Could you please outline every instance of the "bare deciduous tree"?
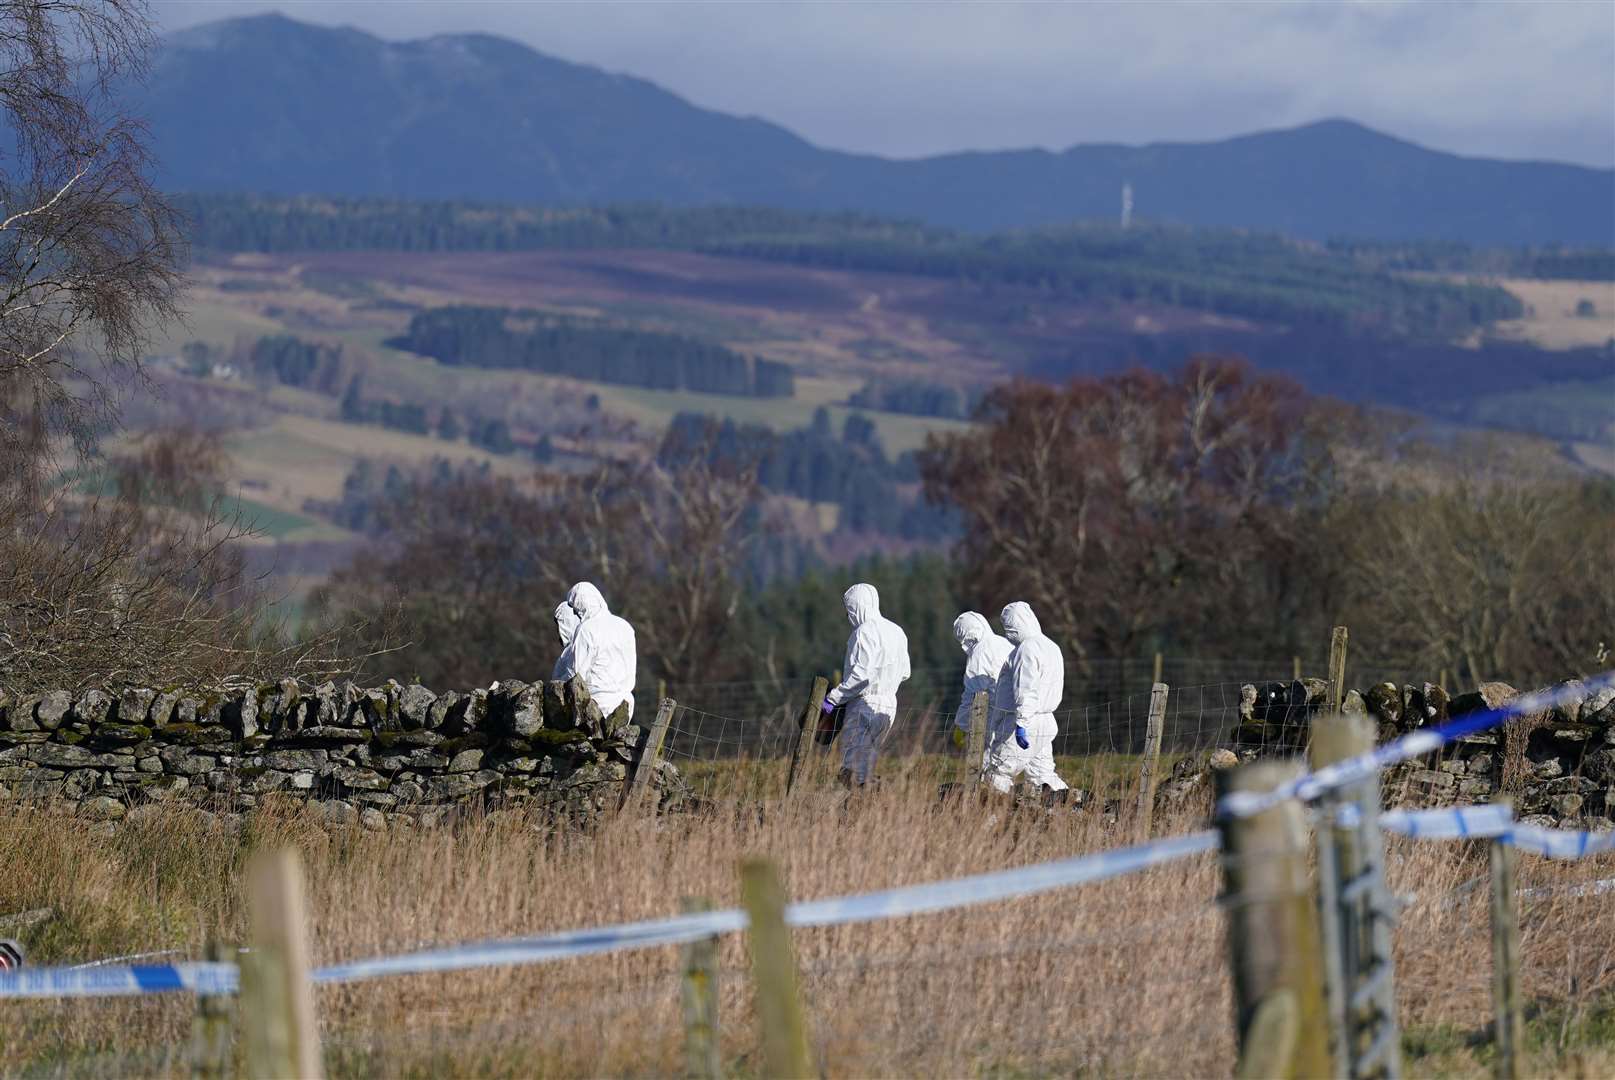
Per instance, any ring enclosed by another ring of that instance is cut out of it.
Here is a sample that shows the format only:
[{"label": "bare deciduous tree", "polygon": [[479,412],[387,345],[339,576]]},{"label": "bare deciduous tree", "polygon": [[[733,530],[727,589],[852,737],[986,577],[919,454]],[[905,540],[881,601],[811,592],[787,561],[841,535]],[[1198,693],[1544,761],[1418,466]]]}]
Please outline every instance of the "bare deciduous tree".
[{"label": "bare deciduous tree", "polygon": [[1174,377],[1139,371],[1057,387],[1021,383],[988,395],[976,430],[931,441],[921,463],[929,497],[958,506],[966,520],[960,550],[967,593],[993,610],[1009,599],[1027,599],[1080,668],[1086,655],[1143,656],[1153,642],[1197,643],[1210,634],[1277,637],[1297,629],[1280,618],[1282,608],[1295,606],[1295,585],[1279,573],[1305,534],[1304,511],[1326,472],[1311,435],[1317,422],[1315,404],[1287,379],[1253,374],[1243,362],[1200,357]]},{"label": "bare deciduous tree", "polygon": [[69,433],[85,446],[97,423],[110,417],[117,377],[138,372],[152,331],[175,316],[182,253],[173,211],[152,183],[142,126],[119,110],[118,91],[144,73],[155,40],[142,0],[5,0],[0,3],[0,102],[11,143],[0,167],[0,437],[24,446],[30,417],[53,434]]},{"label": "bare deciduous tree", "polygon": [[1607,483],[1522,482],[1480,476],[1425,493],[1395,492],[1358,504],[1353,517],[1360,522],[1351,551],[1355,600],[1350,617],[1370,651],[1433,670],[1451,668],[1465,686],[1490,680],[1545,681],[1599,669],[1599,648],[1615,641],[1615,497]]},{"label": "bare deciduous tree", "polygon": [[[152,182],[142,126],[120,110],[120,94],[143,75],[155,41],[143,0],[0,0],[0,179],[0,687],[11,691],[127,682],[200,684],[284,674],[312,676],[351,664],[329,634],[295,643],[276,630],[259,583],[247,579],[237,542],[248,533],[222,496],[224,456],[216,438],[186,431],[146,437],[104,469],[93,461],[94,441],[117,417],[118,392],[143,380],[142,359],[152,335],[175,317],[183,254],[174,213]],[[73,442],[74,466],[64,469],[56,449],[65,437]]]},{"label": "bare deciduous tree", "polygon": [[758,506],[755,471],[749,467],[714,464],[698,453],[676,463],[618,464],[573,478],[535,477],[528,482],[464,473],[450,477],[421,477],[390,507],[378,542],[337,575],[317,600],[323,616],[383,622],[396,609],[398,632],[409,640],[387,663],[397,674],[443,685],[483,684],[497,677],[545,678],[559,649],[552,612],[574,582],[591,579],[637,630],[642,690],[661,677],[675,689],[682,679],[718,679],[720,664],[737,662],[743,651],[732,646],[742,567]]}]

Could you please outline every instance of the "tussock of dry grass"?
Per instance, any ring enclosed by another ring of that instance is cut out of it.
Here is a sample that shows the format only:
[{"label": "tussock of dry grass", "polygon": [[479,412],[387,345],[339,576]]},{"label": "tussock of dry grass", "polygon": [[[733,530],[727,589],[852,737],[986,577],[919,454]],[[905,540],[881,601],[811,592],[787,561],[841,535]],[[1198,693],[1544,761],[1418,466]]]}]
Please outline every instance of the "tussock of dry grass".
[{"label": "tussock of dry grass", "polygon": [[[443,944],[670,915],[683,895],[704,895],[723,907],[738,902],[737,860],[761,852],[778,857],[793,898],[822,897],[1011,867],[1129,843],[1129,824],[1107,825],[1095,814],[1047,816],[935,799],[934,785],[915,782],[849,802],[816,790],[788,807],[775,802],[684,817],[619,822],[594,834],[556,834],[514,816],[493,816],[423,833],[325,833],[310,814],[286,807],[258,812],[239,837],[181,814],[99,839],[82,824],[11,810],[0,817],[0,911],[52,905],[62,916],[34,942],[38,962],[68,962],[160,947],[198,955],[210,931],[237,942],[245,926],[237,886],[250,849],[289,843],[302,850],[310,881],[316,964]],[[815,1046],[829,1076],[1226,1075],[1233,1064],[1231,1014],[1216,857],[1203,856],[1106,883],[954,912],[795,934]],[[332,1075],[673,1075],[682,1069],[677,949],[656,949],[549,965],[385,980],[320,990],[318,1003]],[[1398,980],[1405,1023],[1427,1030],[1481,1031],[1489,1015],[1485,884],[1448,908],[1455,887],[1486,872],[1482,846],[1395,844],[1393,885],[1418,892],[1398,934]],[[1,1067],[29,1075],[183,1075],[192,1002],[179,997],[8,1005],[0,1013]],[[1524,910],[1528,992],[1549,1009],[1587,1009],[1607,999],[1615,952],[1615,895],[1526,902]],[[724,940],[721,1021],[726,1068],[740,1076],[759,1067],[742,937]],[[1522,860],[1528,885],[1615,873],[1609,860],[1566,866]],[[1459,1040],[1438,1060],[1461,1074],[1485,1057]],[[1158,833],[1183,833],[1201,825],[1189,817],[1157,823]],[[1579,1048],[1546,1048],[1555,1068]]]}]

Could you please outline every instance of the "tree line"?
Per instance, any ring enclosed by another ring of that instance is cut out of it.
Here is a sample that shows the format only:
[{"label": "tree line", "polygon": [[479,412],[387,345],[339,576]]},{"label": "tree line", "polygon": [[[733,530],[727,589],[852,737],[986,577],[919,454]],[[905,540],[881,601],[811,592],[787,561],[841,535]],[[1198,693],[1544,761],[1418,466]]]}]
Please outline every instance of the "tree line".
[{"label": "tree line", "polygon": [[817,409],[809,426],[780,433],[761,425],[742,424],[688,412],[678,414],[670,424],[658,451],[658,461],[673,469],[699,457],[711,464],[753,470],[760,489],[838,507],[837,531],[876,533],[897,538],[934,542],[950,535],[956,526],[947,511],[920,498],[917,456],[912,452],[888,459],[872,421],[857,413],[849,414],[838,437],[826,408]]},{"label": "tree line", "polygon": [[1480,249],[1460,241],[1439,240],[1415,241],[1369,241],[1338,237],[1328,242],[1329,250],[1349,257],[1361,265],[1375,269],[1515,277],[1551,280],[1615,281],[1615,248],[1526,247],[1513,249]]},{"label": "tree line", "polygon": [[1517,299],[1494,286],[1410,279],[1350,254],[1241,230],[1089,224],[980,235],[854,214],[813,214],[752,207],[677,208],[648,205],[569,209],[370,199],[191,196],[184,202],[198,247],[229,251],[370,250],[437,251],[498,251],[622,247],[670,248],[820,267],[905,273],[965,281],[984,287],[1015,286],[1085,301],[1160,303],[1281,323],[1364,333],[1446,337],[1523,312]]},{"label": "tree line", "polygon": [[408,331],[388,344],[455,366],[515,369],[660,390],[682,390],[755,397],[788,397],[794,394],[794,375],[787,364],[746,356],[722,346],[678,335],[537,312],[474,306],[448,306],[421,311],[412,317]]}]

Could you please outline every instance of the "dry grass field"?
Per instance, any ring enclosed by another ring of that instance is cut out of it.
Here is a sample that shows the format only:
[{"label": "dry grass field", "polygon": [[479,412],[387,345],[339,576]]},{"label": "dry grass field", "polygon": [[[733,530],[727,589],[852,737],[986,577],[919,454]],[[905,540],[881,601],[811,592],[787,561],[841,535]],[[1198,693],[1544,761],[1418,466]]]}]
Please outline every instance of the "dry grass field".
[{"label": "dry grass field", "polygon": [[[312,810],[264,807],[233,829],[178,809],[116,830],[17,809],[0,811],[0,912],[49,906],[59,913],[32,941],[36,962],[59,963],[165,948],[196,957],[207,939],[242,940],[241,869],[254,850],[290,845],[302,852],[309,881],[314,963],[321,964],[446,944],[672,915],[685,895],[736,904],[738,860],[758,853],[778,858],[792,898],[817,898],[1005,868],[1128,844],[1132,824],[937,800],[935,784],[917,778],[850,801],[817,787],[794,802],[719,803],[701,814],[617,820],[593,832],[557,832],[506,811],[427,831],[326,831]],[[795,933],[813,1044],[826,1076],[1224,1076],[1234,1063],[1218,859],[1209,854],[1100,884],[951,912]],[[546,965],[387,979],[319,990],[317,1003],[330,1076],[669,1076],[682,1070],[677,949],[662,948]],[[1398,990],[1411,1076],[1479,1076],[1489,1072],[1489,950],[1485,888],[1463,887],[1486,873],[1484,845],[1394,843],[1392,888],[1410,896],[1396,940]],[[1524,901],[1522,919],[1532,1075],[1608,1076],[1615,1067],[1615,893]],[[0,1073],[22,1076],[184,1076],[192,1000],[177,996],[8,1004],[0,1014]],[[743,936],[733,935],[722,945],[721,1023],[724,1066],[732,1076],[756,1075],[760,1065]],[[1615,874],[1609,857],[1569,865],[1522,858],[1522,884],[1534,886]],[[1160,836],[1201,828],[1203,808],[1156,825]]]},{"label": "dry grass field", "polygon": [[[1505,279],[1497,282],[1528,306],[1525,318],[1500,322],[1492,330],[1496,335],[1533,342],[1546,348],[1555,349],[1603,345],[1615,337],[1615,281],[1548,281],[1521,279]],[[1593,315],[1577,314],[1577,307],[1583,300],[1593,304]]]}]

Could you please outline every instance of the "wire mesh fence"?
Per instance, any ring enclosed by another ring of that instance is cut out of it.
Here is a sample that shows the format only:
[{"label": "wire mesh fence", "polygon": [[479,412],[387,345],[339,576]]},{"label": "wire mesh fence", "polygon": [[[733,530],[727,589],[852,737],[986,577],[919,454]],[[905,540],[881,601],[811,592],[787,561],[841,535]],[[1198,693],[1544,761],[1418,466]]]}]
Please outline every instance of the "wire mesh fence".
[{"label": "wire mesh fence", "polygon": [[[664,744],[664,758],[678,767],[696,793],[709,797],[724,793],[747,797],[782,792],[788,763],[799,743],[804,712],[809,706],[810,680],[768,704],[747,711],[723,712],[678,701]],[[1116,699],[1063,707],[1056,712],[1055,758],[1068,782],[1099,794],[1117,795],[1136,775],[1147,740],[1152,696],[1148,684],[1141,691]],[[1257,750],[1305,748],[1284,742],[1305,725],[1242,727],[1243,681],[1171,685],[1162,722],[1162,775],[1184,757],[1231,745]],[[924,682],[916,690],[903,686],[892,725],[881,746],[882,775],[924,775],[938,782],[963,781],[975,771],[952,739],[961,701],[957,682],[944,695]],[[819,758],[838,752],[810,741],[808,767],[821,772]],[[695,700],[710,700],[699,688],[691,688]]]}]

